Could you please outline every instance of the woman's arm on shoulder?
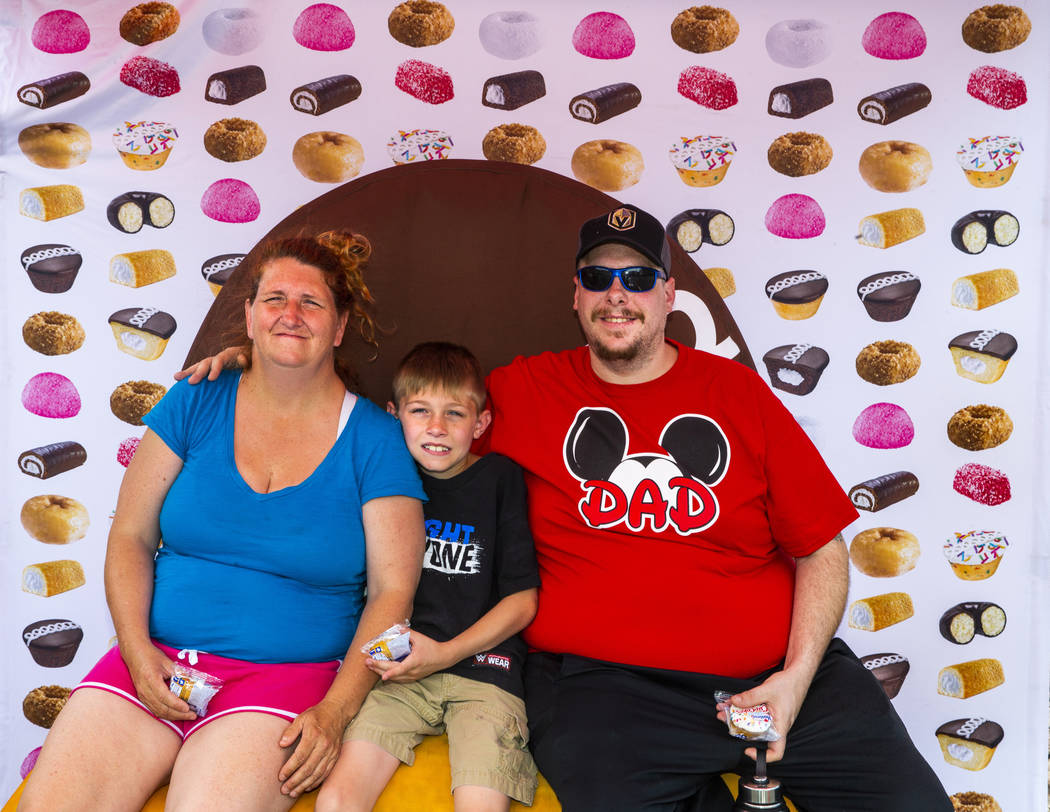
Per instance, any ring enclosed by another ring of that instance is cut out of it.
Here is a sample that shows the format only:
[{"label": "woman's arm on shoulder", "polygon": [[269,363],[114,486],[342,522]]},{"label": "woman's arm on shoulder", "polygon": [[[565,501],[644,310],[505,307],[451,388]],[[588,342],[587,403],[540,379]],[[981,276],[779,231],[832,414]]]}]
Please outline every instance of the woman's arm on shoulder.
[{"label": "woman's arm on shoulder", "polygon": [[283,793],[296,797],[316,787],[330,772],[339,754],[343,731],[376,681],[376,675],[367,668],[361,648],[366,642],[395,623],[409,617],[422,565],[425,536],[421,500],[405,496],[386,496],[369,500],[363,507],[367,570],[367,600],[356,631],[342,666],[324,699],[298,716],[285,730],[279,745],[288,748],[300,737],[299,743],[279,773]]},{"label": "woman's arm on shoulder", "polygon": [[108,540],[104,574],[106,595],[123,658],[130,672],[140,699],[154,714],[167,719],[194,719],[195,715],[184,702],[168,690],[167,681],[171,674],[171,664],[167,657],[149,641],[149,615],[153,592],[154,557],[160,540],[159,514],[168,490],[181,469],[183,461],[151,430],[147,430],[124,476],[118,497],[117,507]]}]

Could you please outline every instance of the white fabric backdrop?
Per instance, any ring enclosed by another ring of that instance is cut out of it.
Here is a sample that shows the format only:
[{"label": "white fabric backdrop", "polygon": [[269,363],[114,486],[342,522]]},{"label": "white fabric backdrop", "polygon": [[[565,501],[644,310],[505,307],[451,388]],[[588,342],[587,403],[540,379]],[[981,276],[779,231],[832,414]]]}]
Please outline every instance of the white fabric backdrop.
[{"label": "white fabric backdrop", "polygon": [[[1044,3],[1023,2],[1034,28],[1027,42],[1013,50],[986,55],[964,45],[958,30],[977,0],[945,0],[874,7],[860,2],[740,0],[727,4],[740,23],[740,38],[727,49],[699,56],[674,46],[667,29],[684,3],[612,1],[599,8],[623,15],[637,37],[634,54],[619,60],[593,60],[574,51],[570,37],[579,20],[600,7],[579,3],[529,2],[544,32],[541,50],[516,62],[492,56],[478,42],[479,21],[498,6],[473,0],[449,0],[457,25],[448,41],[417,50],[391,39],[385,21],[392,3],[342,2],[357,31],[352,48],[328,53],[304,49],[291,38],[292,24],[307,2],[254,2],[264,21],[262,45],[237,57],[207,48],[200,27],[221,0],[183,0],[180,29],[170,38],[140,48],[119,38],[117,23],[132,2],[66,0],[90,26],[91,44],[78,54],[47,54],[33,47],[28,32],[53,2],[3,0],[0,33],[2,251],[7,272],[0,279],[4,313],[2,454],[8,471],[0,520],[3,623],[0,639],[0,796],[15,789],[22,760],[46,735],[20,713],[22,698],[38,685],[74,685],[109,644],[112,630],[103,599],[102,568],[107,528],[123,468],[115,461],[118,444],[139,432],[111,415],[107,398],[116,385],[133,378],[169,383],[213,297],[198,270],[207,257],[247,250],[290,211],[331,188],[300,176],[290,161],[293,141],[309,131],[334,130],[352,135],[364,146],[363,174],[392,165],[384,144],[398,129],[445,129],[453,138],[452,158],[481,158],[481,140],[490,127],[507,122],[529,123],[543,132],[548,150],[537,166],[572,177],[569,157],[580,142],[612,137],[638,146],[647,164],[639,184],[616,194],[667,220],[685,208],[727,210],[736,222],[736,237],[725,247],[704,246],[694,257],[699,265],[730,268],[738,291],[726,300],[756,361],[777,345],[807,342],[826,348],[832,360],[815,390],[803,397],[777,392],[818,444],[845,489],[877,474],[906,469],[919,475],[919,494],[878,514],[865,514],[845,535],[883,524],[907,529],[920,539],[922,554],[915,569],[894,579],[872,579],[853,569],[850,601],[894,590],[910,593],[915,617],[880,632],[840,631],[857,653],[896,652],[908,656],[912,668],[894,705],[949,792],[972,790],[993,794],[1007,812],[1041,808],[1044,796],[1047,677],[1046,430],[1047,420],[1046,241],[1049,17]],[[867,187],[856,168],[865,146],[888,138],[919,142],[933,155],[929,182],[905,194],[884,194]],[[23,501],[43,492],[71,496],[86,505],[92,522],[86,537],[66,547],[43,545],[26,534],[17,518]],[[947,343],[960,332],[992,328],[1008,330],[1020,346],[1001,381],[983,386],[955,375]],[[1026,149],[1012,180],[996,190],[968,185],[953,155],[965,138],[992,134],[1020,135]],[[16,135],[30,124],[72,121],[89,130],[94,147],[86,164],[65,170],[40,168],[20,154]],[[682,184],[666,156],[673,139],[703,134],[730,136],[739,150],[723,183],[705,189]],[[119,308],[145,306],[166,309],[180,325],[160,360],[145,362],[117,350],[106,319]],[[998,721],[1006,734],[988,768],[973,773],[945,763],[933,733],[943,722],[975,715]],[[828,58],[810,68],[786,68],[770,60],[763,43],[768,28],[786,17],[814,17],[828,24],[832,47]],[[181,136],[167,164],[156,172],[135,172],[122,165],[109,136],[124,120],[172,121]],[[953,532],[985,528],[1004,532],[1011,543],[999,571],[986,581],[965,582],[952,575],[940,547]],[[859,42],[866,26],[878,13],[895,9],[913,12],[925,29],[929,45],[915,60],[885,61],[866,55]],[[924,286],[908,318],[878,323],[866,316],[854,291],[860,278],[887,269],[913,271]],[[776,317],[763,290],[769,276],[798,267],[820,269],[831,284],[817,315],[802,322]],[[1012,439],[991,451],[967,452],[948,442],[944,425],[955,410],[977,402],[1003,406],[1015,423]],[[949,242],[950,225],[968,211],[1007,208],[1021,221],[1020,239],[1013,245],[966,256]],[[902,384],[878,388],[856,376],[853,359],[864,345],[885,338],[911,342],[923,359],[919,374]],[[773,172],[764,155],[773,138],[795,129],[823,134],[835,151],[830,167],[817,174],[795,179]],[[78,247],[85,261],[71,291],[48,295],[31,287],[18,259],[25,248],[49,242]],[[171,227],[125,236],[105,222],[106,202],[131,189],[162,192],[175,203]],[[25,625],[46,618],[72,619],[84,628],[84,640],[72,664],[55,670],[35,665],[20,638]],[[884,400],[904,407],[915,423],[915,440],[900,450],[872,450],[853,441],[850,428],[863,407]],[[222,164],[202,149],[202,133],[212,122],[231,115],[256,120],[269,137],[263,155],[241,163]],[[995,601],[1009,616],[1004,634],[957,647],[938,634],[937,621],[949,606],[972,600]],[[789,241],[767,233],[762,220],[771,201],[793,191],[813,196],[826,212],[827,229],[816,239]],[[88,335],[83,347],[70,355],[42,356],[21,341],[21,325],[30,315],[49,309],[76,315]],[[1022,294],[981,312],[964,311],[948,303],[953,278],[997,267],[1012,268]],[[854,239],[860,217],[902,206],[917,206],[925,216],[925,235],[885,251],[859,246]],[[247,181],[261,198],[262,216],[249,224],[220,224],[203,215],[198,201],[207,185],[226,176]],[[860,120],[855,105],[865,94],[918,80],[934,92],[930,107],[886,127]],[[160,247],[173,252],[178,271],[172,279],[137,290],[107,282],[108,259],[118,252]],[[84,404],[78,415],[60,421],[23,410],[19,395],[29,378],[46,370],[72,379]],[[287,95],[296,85],[338,73],[354,74],[365,89],[358,100],[316,118],[291,109]],[[835,103],[797,122],[767,115],[766,100],[772,86],[814,76],[829,78]],[[628,80],[643,90],[640,107],[596,126],[568,114],[568,100],[584,90]],[[981,657],[999,659],[1006,684],[965,701],[940,696],[935,688],[941,667]],[[999,110],[966,95],[966,77],[979,65],[998,65],[1025,76],[1029,101],[1014,110]],[[522,69],[539,69],[546,79],[546,97],[505,113],[479,104],[485,78]],[[84,192],[86,210],[46,224],[18,215],[20,190],[55,183],[76,183]],[[77,440],[88,449],[87,464],[43,483],[14,470],[21,451],[60,440]],[[699,106],[676,93],[678,74],[691,64],[708,66],[734,77],[739,103],[719,112]],[[441,66],[453,76],[455,98],[441,105],[425,104],[393,87],[396,66],[413,57]],[[206,78],[215,70],[256,63],[266,72],[268,90],[231,108],[203,101]],[[1009,474],[1013,499],[996,507],[977,504],[952,491],[952,474],[965,462],[987,463]],[[85,586],[47,599],[19,591],[23,566],[61,558],[78,559],[86,572]],[[17,102],[14,91],[25,83],[71,70],[84,71],[92,82],[86,96],[42,111]],[[161,59],[178,69],[182,90],[166,99],[148,96],[117,81],[122,63],[139,54]]]}]

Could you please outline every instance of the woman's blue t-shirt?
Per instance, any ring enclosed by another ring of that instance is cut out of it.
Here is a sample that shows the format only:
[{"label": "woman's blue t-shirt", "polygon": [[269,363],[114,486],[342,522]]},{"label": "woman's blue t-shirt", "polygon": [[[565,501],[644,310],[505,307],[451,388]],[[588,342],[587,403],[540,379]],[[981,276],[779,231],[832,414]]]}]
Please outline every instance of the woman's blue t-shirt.
[{"label": "woman's blue t-shirt", "polygon": [[150,635],[171,646],[256,662],[318,662],[345,656],[363,609],[366,576],[362,505],[373,498],[395,495],[426,499],[396,420],[362,397],[358,399],[332,450],[303,483],[263,495],[250,489],[235,466],[233,431],[239,372],[225,372],[218,380],[191,386],[179,381],[143,420],[184,463],[181,471],[168,492],[160,514],[162,545],[157,554],[150,620]]}]

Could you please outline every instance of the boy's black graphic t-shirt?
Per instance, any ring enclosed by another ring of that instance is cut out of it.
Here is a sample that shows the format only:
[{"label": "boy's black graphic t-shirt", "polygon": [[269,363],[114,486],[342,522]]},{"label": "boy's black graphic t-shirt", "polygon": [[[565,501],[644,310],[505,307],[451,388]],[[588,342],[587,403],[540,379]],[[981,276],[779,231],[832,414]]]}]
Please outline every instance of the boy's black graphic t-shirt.
[{"label": "boy's black graphic t-shirt", "polygon": [[[426,545],[420,583],[416,593],[411,621],[413,628],[442,643],[469,628],[504,597],[539,585],[539,575],[527,515],[526,490],[521,469],[508,458],[491,452],[454,477],[442,480],[423,474],[422,479],[429,501],[424,504]],[[446,671],[495,685],[517,696],[524,696],[521,675],[526,646],[517,634],[492,649],[467,658]]]}]

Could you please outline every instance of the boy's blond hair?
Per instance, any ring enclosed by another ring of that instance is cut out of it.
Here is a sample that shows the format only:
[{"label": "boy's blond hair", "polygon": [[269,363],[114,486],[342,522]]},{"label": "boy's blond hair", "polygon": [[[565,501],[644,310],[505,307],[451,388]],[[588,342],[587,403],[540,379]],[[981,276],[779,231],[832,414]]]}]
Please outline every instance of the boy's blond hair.
[{"label": "boy's blond hair", "polygon": [[395,372],[392,385],[394,405],[399,408],[404,400],[430,389],[441,389],[454,396],[461,395],[468,397],[474,404],[479,415],[485,407],[486,391],[481,366],[475,356],[465,347],[447,342],[426,342],[417,345],[404,356]]}]

